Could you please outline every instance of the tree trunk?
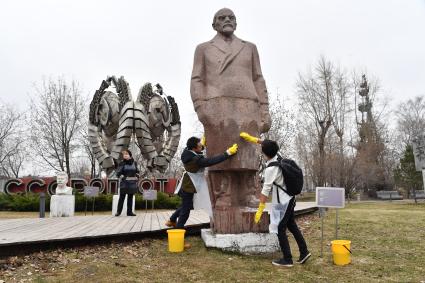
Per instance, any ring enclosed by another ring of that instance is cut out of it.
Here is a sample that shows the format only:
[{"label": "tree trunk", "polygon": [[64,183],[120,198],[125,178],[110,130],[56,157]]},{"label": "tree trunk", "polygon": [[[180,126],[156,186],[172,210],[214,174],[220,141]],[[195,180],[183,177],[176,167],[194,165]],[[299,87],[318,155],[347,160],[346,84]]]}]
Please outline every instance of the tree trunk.
[{"label": "tree trunk", "polygon": [[325,179],[324,175],[325,169],[325,139],[326,133],[323,133],[323,130],[321,134],[320,133],[318,148],[319,146],[319,164],[318,185],[321,186],[325,186]]},{"label": "tree trunk", "polygon": [[344,153],[343,135],[339,136],[339,156],[340,160],[339,173],[339,186],[341,187],[345,187],[344,176],[345,168]]},{"label": "tree trunk", "polygon": [[67,147],[64,147],[65,155],[65,161],[66,171],[68,175],[69,179],[71,177],[70,162],[70,153],[69,146],[65,146]]}]

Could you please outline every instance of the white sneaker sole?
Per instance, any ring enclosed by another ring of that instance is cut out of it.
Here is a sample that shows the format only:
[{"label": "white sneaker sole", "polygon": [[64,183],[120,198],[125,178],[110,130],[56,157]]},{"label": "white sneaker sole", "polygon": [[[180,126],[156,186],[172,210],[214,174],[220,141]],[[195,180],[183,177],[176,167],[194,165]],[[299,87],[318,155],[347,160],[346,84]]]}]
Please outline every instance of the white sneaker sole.
[{"label": "white sneaker sole", "polygon": [[302,264],[303,264],[311,257],[311,253],[310,253],[306,255],[302,260],[297,263]]},{"label": "white sneaker sole", "polygon": [[273,262],[272,263],[273,265],[284,268],[288,268],[293,267],[293,263],[292,265],[284,265]]}]

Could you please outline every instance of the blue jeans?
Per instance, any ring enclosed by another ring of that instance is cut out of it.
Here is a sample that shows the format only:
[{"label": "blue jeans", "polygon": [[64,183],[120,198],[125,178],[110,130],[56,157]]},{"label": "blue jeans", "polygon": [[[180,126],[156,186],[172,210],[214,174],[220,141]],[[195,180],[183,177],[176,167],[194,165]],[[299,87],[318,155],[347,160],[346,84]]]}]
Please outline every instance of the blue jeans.
[{"label": "blue jeans", "polygon": [[178,195],[182,198],[182,203],[180,207],[174,212],[170,218],[171,223],[172,222],[177,222],[176,228],[183,229],[188,219],[190,214],[190,210],[194,209],[193,208],[193,201],[194,193],[188,193],[181,190]]}]

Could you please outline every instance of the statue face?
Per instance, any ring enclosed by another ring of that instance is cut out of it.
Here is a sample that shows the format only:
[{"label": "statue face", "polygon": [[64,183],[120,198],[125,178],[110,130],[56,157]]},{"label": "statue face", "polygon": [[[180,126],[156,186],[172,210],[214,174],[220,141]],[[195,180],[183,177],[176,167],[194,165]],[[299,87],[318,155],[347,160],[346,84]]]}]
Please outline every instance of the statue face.
[{"label": "statue face", "polygon": [[215,15],[214,20],[213,27],[217,32],[226,36],[229,36],[233,34],[233,33],[236,29],[237,24],[236,23],[236,18],[233,12],[229,9],[224,8],[218,11]]},{"label": "statue face", "polygon": [[66,173],[64,172],[59,172],[57,175],[57,184],[61,186],[67,185],[66,184],[68,180],[68,177]]}]

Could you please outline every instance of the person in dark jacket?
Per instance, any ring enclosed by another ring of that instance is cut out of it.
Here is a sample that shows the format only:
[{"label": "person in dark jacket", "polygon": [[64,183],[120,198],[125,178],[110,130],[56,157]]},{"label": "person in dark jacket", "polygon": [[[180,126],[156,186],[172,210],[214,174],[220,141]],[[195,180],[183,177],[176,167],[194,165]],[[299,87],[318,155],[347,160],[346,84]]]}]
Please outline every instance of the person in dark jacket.
[{"label": "person in dark jacket", "polygon": [[127,194],[127,216],[137,216],[132,212],[134,194],[136,193],[138,188],[138,184],[139,170],[137,164],[132,157],[132,154],[130,150],[123,150],[122,153],[123,161],[119,165],[117,169],[116,174],[120,179],[120,194],[116,216],[120,216],[123,208],[123,203]]},{"label": "person in dark jacket", "polygon": [[[184,167],[187,172],[196,173],[202,168],[209,167],[222,162],[226,160],[236,153],[238,147],[236,143],[222,154],[208,158],[204,157],[203,153],[204,145],[198,137],[190,137],[187,142],[187,146],[182,153],[181,157]],[[178,194],[182,199],[182,204],[172,215],[166,223],[166,226],[182,229],[189,217],[191,208],[193,210],[193,199],[196,192],[196,187],[188,174],[184,174],[180,190]]]}]

